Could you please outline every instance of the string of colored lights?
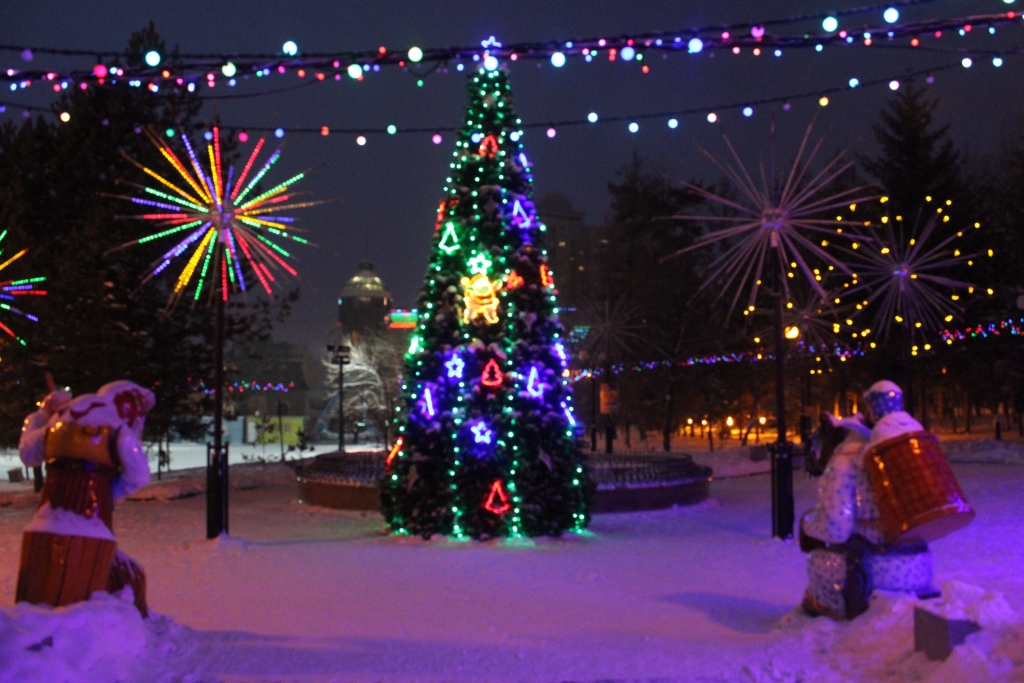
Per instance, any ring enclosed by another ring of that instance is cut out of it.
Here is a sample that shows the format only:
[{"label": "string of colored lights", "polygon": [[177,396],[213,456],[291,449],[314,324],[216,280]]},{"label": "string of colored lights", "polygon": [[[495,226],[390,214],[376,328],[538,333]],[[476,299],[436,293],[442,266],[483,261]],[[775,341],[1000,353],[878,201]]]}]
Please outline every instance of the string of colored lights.
[{"label": "string of colored lights", "polygon": [[[89,70],[60,71],[36,69],[8,69],[0,73],[0,81],[10,81],[13,87],[28,87],[32,81],[51,81],[58,91],[74,84],[85,87],[123,78],[152,89],[167,86],[185,87],[191,92],[204,83],[215,87],[218,74],[228,79],[228,86],[237,85],[237,77],[263,77],[295,71],[302,78],[309,69],[320,80],[341,80],[343,75],[359,80],[384,66],[397,65],[420,77],[454,61],[458,71],[475,62],[498,64],[498,60],[548,60],[556,69],[565,65],[569,57],[578,56],[589,62],[604,54],[611,60],[642,63],[645,53],[659,52],[696,54],[717,49],[728,49],[738,54],[747,48],[756,56],[769,49],[779,56],[784,49],[810,48],[820,51],[833,44],[869,46],[892,45],[892,41],[909,38],[911,47],[919,47],[921,35],[939,38],[951,31],[966,36],[976,26],[983,26],[993,33],[998,25],[1017,22],[1021,15],[1014,12],[972,15],[899,23],[899,8],[931,1],[912,0],[874,5],[844,11],[808,14],[786,19],[741,23],[605,37],[508,44],[503,44],[492,36],[473,47],[412,48],[396,51],[383,46],[375,50],[322,53],[299,53],[297,43],[287,40],[280,53],[248,54],[237,53],[177,55],[173,62],[160,66],[165,57],[153,49],[132,56],[119,52],[8,45],[0,45],[0,50],[19,51],[25,61],[31,61],[35,54],[98,55],[101,61]],[[823,32],[780,35],[768,33],[766,27],[804,22],[821,18]],[[883,23],[840,29],[840,18],[881,11]],[[145,66],[129,67],[103,63],[101,59],[123,56],[144,62]],[[966,49],[965,53],[996,55],[993,51]]]},{"label": "string of colored lights", "polygon": [[[754,351],[746,351],[727,354],[692,357],[682,361],[643,361],[630,364],[622,363],[613,365],[609,368],[613,374],[643,371],[676,366],[681,367],[767,361],[774,360],[774,355],[762,349]],[[976,324],[962,329],[951,329],[943,330],[940,336],[941,340],[948,345],[972,339],[984,339],[1003,336],[1024,336],[1024,318],[1009,318],[991,323]],[[861,357],[866,355],[866,350],[861,344],[851,349],[836,346],[833,351],[835,356],[844,361],[853,357]],[[570,381],[574,382],[604,375],[605,368],[585,368],[571,372]],[[810,353],[816,353],[812,347]]]},{"label": "string of colored lights", "polygon": [[[720,30],[732,30],[793,24],[833,17],[837,19],[893,9],[933,3],[937,0],[897,0],[888,2],[850,8],[832,12],[807,13],[779,19],[726,24],[718,24],[701,28],[689,28],[676,31],[666,31],[628,36],[638,40],[648,37],[664,37],[676,34],[687,35],[694,32],[705,33]],[[59,48],[40,46],[10,45],[1,44],[0,51],[13,51],[23,53],[26,49],[34,53],[67,56],[94,56],[99,58],[127,56],[124,51]],[[252,53],[248,54],[236,53],[179,53],[178,57],[183,59],[222,58],[226,57],[265,58],[273,59],[281,56],[281,53]],[[344,52],[340,53],[311,53],[307,56],[325,57],[365,54],[357,52]],[[553,40],[547,42],[557,45],[572,41]],[[469,48],[444,48],[453,51]],[[587,39],[575,40],[582,44]],[[291,52],[286,49],[283,54]],[[138,53],[137,57],[145,56]]]},{"label": "string of colored lights", "polygon": [[[696,356],[680,361],[665,360],[655,361],[641,361],[629,364],[625,363],[612,364],[608,369],[615,375],[628,372],[639,372],[661,368],[678,367],[682,368],[705,365],[749,363],[774,360],[774,354],[762,348],[753,350],[714,355]],[[797,344],[797,352],[820,356],[824,353],[842,361],[855,357],[865,356],[866,351],[860,344],[852,348],[836,345],[827,351],[813,347],[804,348],[802,344]],[[606,368],[586,368],[571,372],[571,381],[575,382],[592,377],[599,377],[605,374]]]},{"label": "string of colored lights", "polygon": [[[295,389],[296,386],[294,382],[283,383],[279,382],[277,383],[269,382],[262,384],[258,382],[242,381],[237,381],[225,386],[228,392],[237,392],[240,394],[248,392],[268,392],[287,393]],[[203,379],[193,385],[193,391],[202,392],[209,395],[213,395],[213,389],[208,387]]]},{"label": "string of colored lights", "polygon": [[[852,78],[845,84],[775,96],[667,111],[603,116],[593,111],[579,118],[520,123],[520,129],[544,129],[549,138],[555,137],[559,128],[627,123],[626,129],[633,135],[641,130],[638,122],[662,119],[670,129],[678,129],[680,118],[703,115],[709,123],[717,123],[722,113],[740,111],[745,118],[753,117],[756,107],[780,104],[787,112],[794,102],[814,99],[821,108],[832,104],[831,96],[883,86],[896,90],[906,81],[922,78],[933,84],[935,74],[966,67],[962,61],[925,69],[863,81]],[[263,133],[282,138],[287,134],[315,134],[325,137],[332,135],[356,135],[356,143],[361,146],[368,142],[368,136],[380,135],[391,136],[405,134],[430,135],[433,144],[441,144],[444,138],[442,134],[457,131],[455,126],[420,126],[400,128],[392,124],[373,127],[351,127],[333,126],[295,127],[225,124],[218,127],[230,137],[236,136],[244,143],[250,134]],[[0,114],[9,106],[23,109],[26,116],[31,112],[54,114],[52,108],[0,100]],[[1003,51],[1004,56],[1016,56],[1024,53],[1024,45]],[[63,122],[70,122],[70,114],[63,112],[58,115]],[[175,129],[168,129],[170,138],[176,134]]]},{"label": "string of colored lights", "polygon": [[955,342],[976,338],[983,338],[996,337],[1004,335],[1019,336],[1024,334],[1024,318],[1016,319],[1010,318],[993,323],[980,324],[962,329],[946,330],[942,332],[941,338],[947,345],[951,345]]}]

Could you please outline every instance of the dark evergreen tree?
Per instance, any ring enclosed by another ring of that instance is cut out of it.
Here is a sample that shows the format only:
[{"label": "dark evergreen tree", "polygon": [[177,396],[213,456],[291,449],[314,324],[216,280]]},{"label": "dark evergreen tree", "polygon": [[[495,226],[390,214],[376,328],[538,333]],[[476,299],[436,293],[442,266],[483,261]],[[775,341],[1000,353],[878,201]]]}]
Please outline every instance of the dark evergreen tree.
[{"label": "dark evergreen tree", "polygon": [[880,115],[880,121],[872,126],[875,137],[881,148],[877,157],[862,156],[860,160],[864,169],[880,183],[884,192],[890,197],[892,213],[911,217],[916,216],[929,196],[936,201],[960,198],[962,167],[961,158],[949,136],[950,124],[935,126],[934,115],[939,100],[929,98],[926,89],[918,87],[911,81],[903,84],[888,106]]},{"label": "dark evergreen tree", "polygon": [[406,371],[398,420],[399,441],[388,460],[382,491],[383,512],[392,531],[428,536],[436,533],[474,537],[555,535],[587,525],[590,484],[576,440],[576,423],[565,373],[568,361],[558,314],[554,276],[546,267],[545,228],[535,214],[529,162],[523,149],[506,70],[480,68],[469,78],[467,115],[458,136],[444,199],[439,209],[431,258],[419,300],[420,318],[405,359]]},{"label": "dark evergreen tree", "polygon": [[[144,127],[196,131],[202,102],[184,89],[166,83],[157,94],[112,76],[101,85],[67,90],[53,102],[54,113],[68,112],[68,123],[41,116],[16,126],[9,122],[0,127],[0,230],[9,230],[18,243],[31,247],[28,271],[46,275],[48,292],[33,309],[41,322],[25,327],[26,349],[3,348],[0,382],[4,395],[0,416],[0,442],[16,444],[22,420],[46,389],[44,373],[50,371],[58,383],[77,393],[93,391],[106,382],[124,377],[154,390],[158,403],[147,421],[147,438],[165,439],[173,432],[192,439],[204,435],[196,387],[212,375],[212,315],[203,306],[164,317],[168,283],[159,283],[139,289],[140,276],[162,251],[157,243],[108,255],[109,249],[139,236],[138,223],[117,219],[125,204],[109,196],[125,192],[118,182],[138,178],[139,171],[125,156],[156,165],[160,154],[143,134]],[[234,307],[229,315],[229,327],[238,339],[246,334],[266,335],[275,312],[257,304],[256,308]],[[140,65],[143,51],[156,48],[172,66],[175,60],[151,24],[132,35],[126,51],[128,65]]]}]

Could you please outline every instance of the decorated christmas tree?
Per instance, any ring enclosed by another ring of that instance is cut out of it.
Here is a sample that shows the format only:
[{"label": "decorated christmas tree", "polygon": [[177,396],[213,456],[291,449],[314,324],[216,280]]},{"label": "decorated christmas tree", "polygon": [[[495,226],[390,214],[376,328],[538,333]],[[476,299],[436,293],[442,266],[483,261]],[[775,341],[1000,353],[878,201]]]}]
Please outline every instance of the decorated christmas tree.
[{"label": "decorated christmas tree", "polygon": [[430,262],[418,302],[419,318],[405,358],[405,376],[397,418],[399,439],[389,455],[382,488],[383,512],[392,531],[427,536],[437,533],[462,537],[555,535],[587,525],[591,488],[577,440],[577,429],[567,377],[568,358],[558,312],[554,275],[546,266],[545,227],[537,218],[532,200],[532,178],[505,70],[480,68],[470,79],[468,112],[458,137],[445,194],[438,211]]}]

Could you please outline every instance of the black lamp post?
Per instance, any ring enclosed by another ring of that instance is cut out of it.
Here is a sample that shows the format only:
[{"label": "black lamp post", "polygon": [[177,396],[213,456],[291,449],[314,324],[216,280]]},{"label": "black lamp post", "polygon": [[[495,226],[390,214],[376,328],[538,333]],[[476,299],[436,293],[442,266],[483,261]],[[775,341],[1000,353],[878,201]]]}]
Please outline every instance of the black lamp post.
[{"label": "black lamp post", "polygon": [[207,445],[207,539],[214,539],[222,533],[228,533],[228,457],[227,446],[223,442],[223,405],[225,304],[223,296],[216,296],[214,345],[215,357],[214,380],[214,404],[213,446]]},{"label": "black lamp post", "polygon": [[328,345],[327,349],[334,354],[332,359],[338,366],[338,399],[339,453],[345,453],[344,431],[343,388],[343,366],[350,363],[350,357],[351,347],[343,345]]},{"label": "black lamp post", "polygon": [[[790,334],[783,324],[783,275],[781,265],[776,270],[775,284],[773,292],[776,357],[776,407],[777,441],[771,446],[772,532],[773,536],[785,539],[792,537],[795,518],[795,506],[793,494],[792,455],[792,445],[787,440],[785,393],[785,377],[786,337]],[[794,337],[799,334],[798,328],[788,328],[797,332]]]}]

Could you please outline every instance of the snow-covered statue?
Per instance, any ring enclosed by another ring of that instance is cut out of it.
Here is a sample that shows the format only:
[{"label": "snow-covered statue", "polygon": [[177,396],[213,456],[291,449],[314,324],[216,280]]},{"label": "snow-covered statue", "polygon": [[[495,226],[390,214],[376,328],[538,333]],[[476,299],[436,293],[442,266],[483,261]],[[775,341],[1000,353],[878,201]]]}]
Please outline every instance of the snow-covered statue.
[{"label": "snow-covered statue", "polygon": [[[880,468],[867,466],[884,457],[903,458],[902,447],[905,435],[916,443],[915,450],[928,452],[917,462],[907,463],[911,469],[937,469],[941,466],[934,458],[935,454],[948,471],[935,440],[916,420],[903,410],[902,390],[891,381],[879,381],[862,396],[867,414],[840,420],[825,412],[819,434],[824,458],[828,462],[820,481],[817,505],[802,517],[800,525],[801,548],[810,553],[808,564],[809,583],[803,603],[804,610],[813,615],[827,615],[836,619],[852,619],[867,610],[870,594],[876,589],[913,593],[923,598],[938,594],[932,586],[932,559],[925,540],[945,534],[915,534],[912,529],[925,523],[900,509],[907,519],[900,528],[908,533],[896,534],[880,519],[879,502],[885,504],[887,513],[896,507],[874,481]],[[951,509],[939,513],[933,508],[930,514],[955,515],[965,512]],[[904,492],[888,491],[898,499]]]},{"label": "snow-covered statue", "polygon": [[151,392],[127,380],[105,384],[94,394],[85,394],[72,399],[65,391],[51,390],[37,411],[26,417],[19,444],[21,459],[31,468],[46,463],[46,476],[40,506],[24,532],[16,595],[17,601],[58,606],[88,599],[93,591],[118,591],[126,585],[132,586],[136,605],[145,616],[145,578],[140,567],[118,550],[112,528],[113,504],[148,483],[150,475],[147,456],[141,445],[144,420],[156,401]]}]

